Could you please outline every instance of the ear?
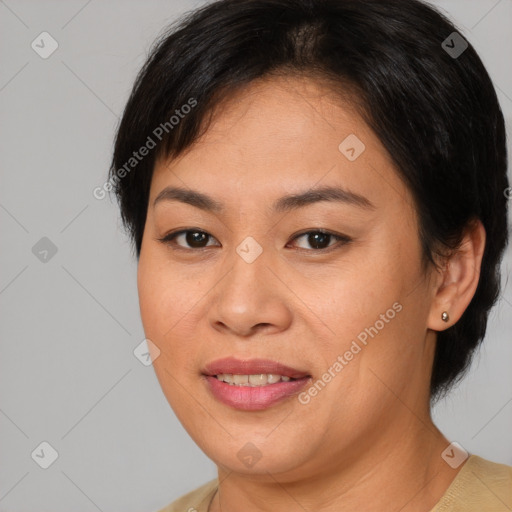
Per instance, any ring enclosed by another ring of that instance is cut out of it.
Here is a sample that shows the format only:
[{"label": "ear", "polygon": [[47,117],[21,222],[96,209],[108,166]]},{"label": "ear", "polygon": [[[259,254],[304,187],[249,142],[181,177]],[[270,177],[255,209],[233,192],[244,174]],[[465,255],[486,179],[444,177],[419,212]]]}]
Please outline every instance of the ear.
[{"label": "ear", "polygon": [[[433,291],[434,295],[428,319],[427,327],[436,331],[442,331],[453,325],[460,319],[473,297],[478,285],[486,238],[485,228],[479,219],[475,219],[467,227],[460,247],[450,256],[446,259],[442,270],[438,270]],[[450,319],[446,322],[440,317],[444,311],[448,313]]]}]

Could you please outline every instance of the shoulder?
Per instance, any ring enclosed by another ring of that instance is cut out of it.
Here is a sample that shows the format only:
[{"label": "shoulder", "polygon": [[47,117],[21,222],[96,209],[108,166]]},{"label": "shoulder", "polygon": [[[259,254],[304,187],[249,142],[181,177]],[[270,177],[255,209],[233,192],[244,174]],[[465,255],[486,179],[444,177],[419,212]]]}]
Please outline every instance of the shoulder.
[{"label": "shoulder", "polygon": [[216,491],[218,486],[218,479],[216,478],[206,483],[182,496],[164,508],[157,512],[207,512],[208,506]]},{"label": "shoulder", "polygon": [[492,476],[493,478],[504,479],[509,482],[512,477],[512,466],[507,465],[493,462],[482,458],[478,456],[474,455],[470,458],[472,463],[470,467],[473,473],[478,474],[483,477]]},{"label": "shoulder", "polygon": [[500,510],[510,510],[512,506],[512,466],[493,462],[472,454],[432,512],[494,512]]}]

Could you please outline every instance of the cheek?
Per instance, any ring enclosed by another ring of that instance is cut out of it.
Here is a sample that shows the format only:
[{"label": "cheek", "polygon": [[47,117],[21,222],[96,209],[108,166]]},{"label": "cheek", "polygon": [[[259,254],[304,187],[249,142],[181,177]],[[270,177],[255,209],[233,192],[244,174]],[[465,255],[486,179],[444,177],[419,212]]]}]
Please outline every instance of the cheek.
[{"label": "cheek", "polygon": [[155,268],[155,261],[142,250],[141,255],[139,260],[137,276],[137,282],[140,312],[145,333],[148,338],[156,338],[161,336],[165,317],[162,313],[166,308],[166,301],[162,297],[164,290],[159,270]]},{"label": "cheek", "polygon": [[160,339],[171,333],[174,325],[186,312],[185,303],[187,287],[183,286],[178,272],[172,270],[172,268],[149,250],[142,250],[138,266],[137,281],[140,311],[146,335],[152,335]]},{"label": "cheek", "polygon": [[403,339],[403,332],[414,332],[409,328],[418,321],[417,314],[406,296],[408,268],[406,262],[397,260],[394,250],[384,251],[381,246],[380,250],[370,250],[344,269],[333,270],[330,281],[323,279],[316,280],[317,286],[311,287],[315,280],[309,279],[304,281],[298,294],[308,298],[307,303],[314,315],[310,314],[312,322],[319,325],[315,343],[315,350],[326,371],[330,368],[338,377],[331,389],[351,390],[350,394],[336,400],[350,400],[350,396],[362,399],[363,389],[371,389],[376,378],[371,370],[380,375],[380,371],[389,379],[400,378],[401,369],[397,368],[397,361],[406,361],[406,367],[415,356],[410,352],[417,349]]},{"label": "cheek", "polygon": [[[374,325],[381,315],[386,313],[400,298],[403,287],[403,274],[397,273],[397,265],[388,259],[385,254],[373,252],[371,257],[362,256],[347,263],[346,268],[333,268],[327,279],[325,275],[315,280],[310,278],[304,280],[297,294],[305,299],[311,310],[322,323],[326,334],[324,340],[328,340],[329,346],[337,352],[342,349],[367,328]],[[388,316],[395,317],[393,309]]]},{"label": "cheek", "polygon": [[335,333],[329,341],[325,340],[321,351],[327,372],[329,368],[337,375],[328,387],[324,403],[334,424],[343,420],[349,424],[370,424],[379,416],[401,406],[395,395],[410,386],[421,385],[417,380],[425,373],[428,356],[424,351],[423,336],[424,321],[421,305],[405,289],[403,278],[388,279],[386,286],[371,286],[372,275],[369,271],[359,279],[360,286],[348,286],[348,291],[343,287],[332,290],[337,299],[328,310],[329,320],[325,320]]},{"label": "cheek", "polygon": [[142,252],[139,262],[137,279],[140,311],[145,336],[153,342],[160,350],[160,355],[154,362],[155,369],[160,375],[165,368],[174,375],[177,371],[189,373],[193,371],[190,367],[195,360],[195,347],[190,341],[190,332],[197,328],[197,324],[194,320],[193,311],[200,301],[201,296],[197,290],[197,286],[193,285],[185,280],[183,275],[167,263],[158,262],[158,258]]}]

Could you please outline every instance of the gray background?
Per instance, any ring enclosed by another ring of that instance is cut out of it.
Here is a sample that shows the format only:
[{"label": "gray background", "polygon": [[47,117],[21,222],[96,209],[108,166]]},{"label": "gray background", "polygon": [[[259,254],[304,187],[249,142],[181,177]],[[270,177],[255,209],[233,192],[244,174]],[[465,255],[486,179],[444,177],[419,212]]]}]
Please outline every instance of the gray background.
[{"label": "gray background", "polygon": [[[136,285],[136,264],[119,221],[117,206],[108,199],[96,200],[91,191],[104,183],[111,154],[114,131],[135,77],[154,38],[180,14],[203,3],[199,1],[82,1],[52,2],[0,0],[1,68],[0,72],[1,162],[0,216],[2,243],[0,266],[1,349],[0,368],[0,511],[125,511],[155,511],[187,491],[217,476],[214,464],[195,445],[178,422],[163,395],[151,366],[144,366],[132,353],[144,338],[139,315]],[[504,260],[504,295],[492,313],[486,341],[467,377],[449,398],[434,408],[436,421],[449,439],[486,458],[512,465],[512,371],[512,321],[511,250]],[[512,128],[512,0],[445,0],[433,3],[445,9],[482,56],[496,87],[510,132]],[[48,59],[41,58],[30,45],[43,30],[49,32],[60,46]],[[42,469],[31,455],[46,440],[60,455],[48,469]],[[44,251],[46,236],[58,250],[55,254],[36,251]]]}]

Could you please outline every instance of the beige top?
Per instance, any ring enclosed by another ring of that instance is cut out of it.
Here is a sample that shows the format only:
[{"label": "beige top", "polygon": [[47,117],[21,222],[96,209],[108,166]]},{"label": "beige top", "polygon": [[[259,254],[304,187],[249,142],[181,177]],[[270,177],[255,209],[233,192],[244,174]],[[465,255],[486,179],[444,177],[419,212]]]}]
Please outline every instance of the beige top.
[{"label": "beige top", "polygon": [[[440,500],[430,512],[506,512],[512,510],[512,466],[495,463],[474,455],[471,455],[450,485]],[[183,496],[158,512],[207,512],[210,503],[217,489],[218,480],[214,479]]]}]

